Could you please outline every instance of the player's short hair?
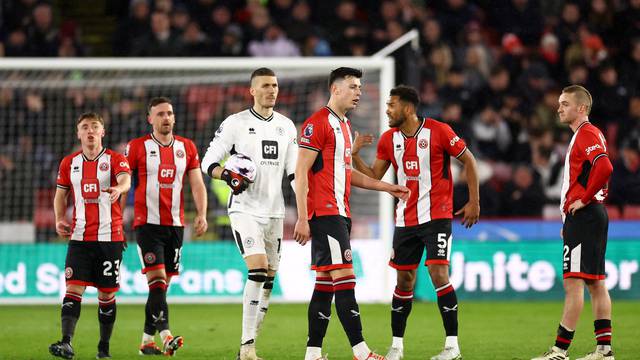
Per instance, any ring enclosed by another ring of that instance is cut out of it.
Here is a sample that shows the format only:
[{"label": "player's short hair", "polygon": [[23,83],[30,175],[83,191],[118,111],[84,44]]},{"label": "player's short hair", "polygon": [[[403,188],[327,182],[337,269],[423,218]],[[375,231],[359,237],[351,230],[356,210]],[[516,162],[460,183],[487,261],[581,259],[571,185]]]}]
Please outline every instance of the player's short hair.
[{"label": "player's short hair", "polygon": [[357,78],[361,78],[363,74],[362,70],[357,69],[348,67],[340,67],[331,71],[328,82],[329,90],[335,81],[344,79],[349,76]]},{"label": "player's short hair", "polygon": [[251,75],[250,81],[252,81],[255,77],[262,76],[276,76],[275,72],[272,69],[264,67],[262,67],[253,71]]},{"label": "player's short hair", "polygon": [[151,99],[148,105],[147,112],[149,115],[151,112],[152,107],[154,107],[160,104],[166,103],[170,105],[172,105],[172,103],[170,99],[166,97],[155,97]]},{"label": "player's short hair", "polygon": [[76,125],[80,124],[83,120],[87,119],[91,119],[96,120],[102,124],[104,127],[104,121],[101,115],[95,112],[86,112],[81,114],[78,118]]},{"label": "player's short hair", "polygon": [[418,93],[416,89],[412,87],[405,85],[400,85],[391,89],[390,96],[396,96],[402,101],[411,104],[416,108],[417,108],[420,102]]},{"label": "player's short hair", "polygon": [[571,85],[563,88],[562,93],[573,94],[579,104],[582,104],[587,106],[586,114],[589,115],[592,105],[592,97],[588,90],[582,86],[578,85]]}]

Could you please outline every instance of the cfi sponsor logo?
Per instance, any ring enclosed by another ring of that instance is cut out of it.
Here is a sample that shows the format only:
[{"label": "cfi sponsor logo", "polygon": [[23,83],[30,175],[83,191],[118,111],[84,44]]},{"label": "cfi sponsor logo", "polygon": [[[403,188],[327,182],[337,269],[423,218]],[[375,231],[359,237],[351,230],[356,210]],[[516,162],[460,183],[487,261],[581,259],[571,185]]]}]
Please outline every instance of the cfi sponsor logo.
[{"label": "cfi sponsor logo", "polygon": [[180,149],[176,151],[176,156],[179,158],[184,158],[185,154],[183,150]]},{"label": "cfi sponsor logo", "polygon": [[99,169],[102,171],[108,171],[109,169],[109,164],[105,162],[104,162],[99,165]]},{"label": "cfi sponsor logo", "polygon": [[346,249],[344,252],[344,256],[345,260],[350,261],[352,261],[352,253],[351,249]]},{"label": "cfi sponsor logo", "polygon": [[70,267],[66,267],[65,270],[65,277],[66,279],[70,279],[73,275],[73,269]]},{"label": "cfi sponsor logo", "polygon": [[590,153],[598,149],[602,149],[603,148],[599,145],[601,144],[594,144],[594,145],[587,147],[585,150],[587,156],[591,154]]},{"label": "cfi sponsor logo", "polygon": [[147,252],[144,256],[144,262],[148,264],[153,264],[156,260],[156,255],[152,252]]}]

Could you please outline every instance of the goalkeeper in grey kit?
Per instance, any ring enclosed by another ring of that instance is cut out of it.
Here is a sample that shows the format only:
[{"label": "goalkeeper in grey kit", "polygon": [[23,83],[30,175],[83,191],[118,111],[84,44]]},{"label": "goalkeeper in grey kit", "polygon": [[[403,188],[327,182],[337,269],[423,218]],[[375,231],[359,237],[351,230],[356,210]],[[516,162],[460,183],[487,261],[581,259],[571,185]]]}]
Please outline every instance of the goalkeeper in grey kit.
[{"label": "goalkeeper in grey kit", "polygon": [[[282,177],[286,174],[292,186],[297,157],[297,130],[290,119],[273,110],[278,93],[278,83],[274,72],[267,68],[259,68],[252,73],[250,91],[254,99],[253,107],[227,117],[217,130],[201,162],[202,170],[213,178],[225,181],[232,190],[228,202],[228,212],[236,244],[247,265],[248,275],[244,290],[243,303],[242,335],[238,360],[257,360],[255,343],[258,331],[267,311],[274,280],[279,265],[281,244],[283,235],[284,201],[282,190]],[[221,162],[231,154],[222,167]]]}]

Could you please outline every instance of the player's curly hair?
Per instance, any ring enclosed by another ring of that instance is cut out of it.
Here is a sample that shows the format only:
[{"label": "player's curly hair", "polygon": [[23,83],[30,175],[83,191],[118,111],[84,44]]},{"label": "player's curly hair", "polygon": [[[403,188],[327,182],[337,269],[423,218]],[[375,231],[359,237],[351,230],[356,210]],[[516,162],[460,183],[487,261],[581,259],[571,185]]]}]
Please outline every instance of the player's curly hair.
[{"label": "player's curly hair", "polygon": [[417,91],[415,88],[405,85],[399,85],[390,90],[390,96],[396,96],[402,101],[411,104],[416,108],[417,108],[420,102],[419,96]]}]

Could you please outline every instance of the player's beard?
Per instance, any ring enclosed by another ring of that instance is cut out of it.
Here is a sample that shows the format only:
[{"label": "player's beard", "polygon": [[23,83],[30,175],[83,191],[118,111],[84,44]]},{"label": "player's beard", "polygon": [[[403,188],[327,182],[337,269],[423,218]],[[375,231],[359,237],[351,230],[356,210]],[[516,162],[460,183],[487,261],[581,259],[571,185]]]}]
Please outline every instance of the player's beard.
[{"label": "player's beard", "polygon": [[168,135],[172,133],[173,127],[172,125],[164,126],[166,125],[160,125],[158,132],[162,135]]}]

